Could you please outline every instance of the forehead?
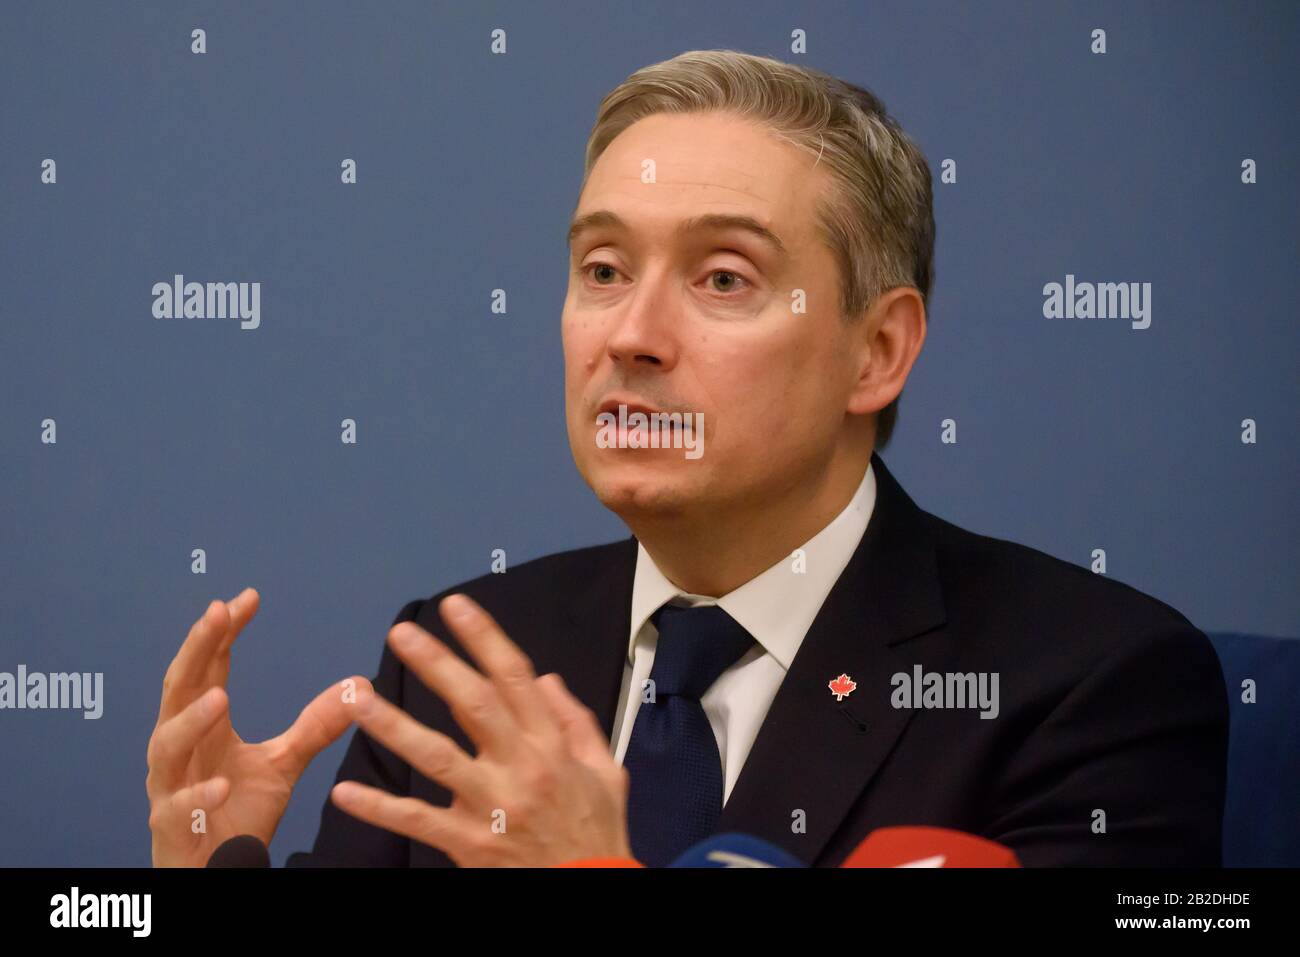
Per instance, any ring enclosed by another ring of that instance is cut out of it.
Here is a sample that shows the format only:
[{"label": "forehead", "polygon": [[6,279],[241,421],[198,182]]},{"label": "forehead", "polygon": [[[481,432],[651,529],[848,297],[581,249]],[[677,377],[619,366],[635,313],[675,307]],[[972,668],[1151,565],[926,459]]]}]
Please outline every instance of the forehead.
[{"label": "forehead", "polygon": [[[578,225],[596,211],[612,211],[632,229],[676,231],[688,220],[709,224],[723,217],[747,217],[772,232],[793,255],[813,236],[816,204],[826,185],[825,171],[814,167],[816,157],[786,142],[759,124],[730,114],[704,113],[696,114],[657,114],[639,120],[613,140],[593,166],[573,217]],[[649,160],[653,162],[654,182],[642,181]]]}]

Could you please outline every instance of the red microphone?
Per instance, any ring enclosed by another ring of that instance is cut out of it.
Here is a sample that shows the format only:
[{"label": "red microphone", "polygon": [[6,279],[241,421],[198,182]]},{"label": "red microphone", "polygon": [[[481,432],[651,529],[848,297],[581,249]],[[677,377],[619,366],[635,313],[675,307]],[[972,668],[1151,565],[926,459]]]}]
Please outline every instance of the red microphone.
[{"label": "red microphone", "polygon": [[1019,868],[1021,864],[1013,851],[997,842],[959,831],[931,826],[896,826],[878,829],[870,833],[841,864],[841,868],[919,867],[953,868],[962,867],[997,868]]},{"label": "red microphone", "polygon": [[588,858],[551,865],[556,868],[574,868],[578,869],[597,868],[605,869],[612,868],[644,868],[643,864],[633,858],[611,857],[602,858]]}]

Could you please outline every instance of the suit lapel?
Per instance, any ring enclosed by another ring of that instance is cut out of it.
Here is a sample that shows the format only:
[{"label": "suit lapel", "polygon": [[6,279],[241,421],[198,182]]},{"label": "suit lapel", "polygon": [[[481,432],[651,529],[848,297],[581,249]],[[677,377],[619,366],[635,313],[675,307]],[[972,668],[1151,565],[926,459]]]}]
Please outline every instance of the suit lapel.
[{"label": "suit lapel", "polygon": [[608,739],[611,735],[624,675],[630,628],[632,594],[637,552],[636,538],[630,537],[602,550],[589,574],[583,576],[583,583],[566,607],[568,614],[568,632],[558,637],[555,646],[562,656],[556,669],[574,695],[594,711]]},{"label": "suit lapel", "polygon": [[[922,663],[926,670],[945,670],[947,644],[942,630],[935,630],[945,619],[932,538],[925,517],[887,470],[878,455],[872,455],[878,493],[867,531],[806,635],[774,699],[721,816],[717,832],[737,831],[766,839],[811,864],[819,856],[898,739],[914,712],[890,705],[891,675]],[[858,685],[838,703],[827,683],[845,673]]]}]

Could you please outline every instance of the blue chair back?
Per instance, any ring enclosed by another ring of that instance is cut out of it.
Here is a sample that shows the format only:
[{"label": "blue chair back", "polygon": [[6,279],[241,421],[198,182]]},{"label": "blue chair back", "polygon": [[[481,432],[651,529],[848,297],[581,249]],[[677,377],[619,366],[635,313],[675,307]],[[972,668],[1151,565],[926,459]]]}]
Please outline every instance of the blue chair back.
[{"label": "blue chair back", "polygon": [[[1300,867],[1300,639],[1229,633],[1207,633],[1220,658],[1227,687],[1230,718],[1227,783],[1223,836],[1225,867]],[[1255,704],[1243,702],[1243,682],[1254,681]]]}]

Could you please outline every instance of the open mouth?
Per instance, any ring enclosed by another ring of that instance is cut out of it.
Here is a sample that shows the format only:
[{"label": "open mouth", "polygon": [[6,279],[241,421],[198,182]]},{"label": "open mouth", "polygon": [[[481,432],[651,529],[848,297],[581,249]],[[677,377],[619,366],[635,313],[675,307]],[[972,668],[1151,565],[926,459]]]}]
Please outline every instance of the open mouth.
[{"label": "open mouth", "polygon": [[634,402],[629,402],[610,399],[601,404],[598,410],[598,414],[609,414],[619,417],[621,408],[626,410],[624,414],[628,417],[638,412],[644,414],[648,420],[651,415],[661,411],[645,404]]}]

